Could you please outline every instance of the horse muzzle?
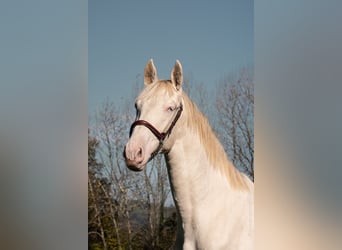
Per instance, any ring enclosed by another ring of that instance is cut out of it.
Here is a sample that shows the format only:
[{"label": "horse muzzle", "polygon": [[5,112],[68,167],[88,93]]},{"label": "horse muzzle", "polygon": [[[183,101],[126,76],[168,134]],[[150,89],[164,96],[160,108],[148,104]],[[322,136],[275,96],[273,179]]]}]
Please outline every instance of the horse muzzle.
[{"label": "horse muzzle", "polygon": [[143,170],[146,164],[142,165],[140,164],[142,163],[141,161],[137,161],[135,157],[133,160],[128,158],[126,154],[127,154],[126,151],[126,147],[125,147],[123,152],[123,156],[125,160],[126,166],[131,170],[137,172],[139,172]]}]

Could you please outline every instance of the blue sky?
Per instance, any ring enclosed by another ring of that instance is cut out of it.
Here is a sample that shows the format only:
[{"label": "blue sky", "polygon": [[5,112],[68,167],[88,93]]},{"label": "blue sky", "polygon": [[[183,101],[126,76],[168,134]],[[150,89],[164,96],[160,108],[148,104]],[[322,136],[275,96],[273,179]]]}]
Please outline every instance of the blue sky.
[{"label": "blue sky", "polygon": [[236,72],[242,67],[253,64],[254,59],[253,8],[253,1],[249,0],[215,1],[152,1],[113,1],[109,0],[101,1],[89,0],[88,11],[88,61],[89,65],[88,88],[88,109],[91,114],[107,97],[115,101],[130,96],[138,75],[143,85],[141,76],[148,60],[153,57],[160,79],[169,79],[171,70],[177,58],[181,61],[185,75],[190,74],[196,82],[202,82],[206,85],[212,86],[225,75]]}]

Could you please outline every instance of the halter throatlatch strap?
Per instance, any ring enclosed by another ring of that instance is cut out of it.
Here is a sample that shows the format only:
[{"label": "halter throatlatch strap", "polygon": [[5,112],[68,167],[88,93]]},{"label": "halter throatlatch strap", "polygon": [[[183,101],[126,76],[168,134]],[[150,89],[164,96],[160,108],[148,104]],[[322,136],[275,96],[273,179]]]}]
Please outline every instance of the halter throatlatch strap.
[{"label": "halter throatlatch strap", "polygon": [[133,129],[137,126],[144,126],[150,130],[157,138],[159,140],[159,144],[157,148],[151,155],[150,160],[157,154],[158,154],[163,145],[165,138],[171,134],[172,130],[179,118],[183,110],[183,108],[182,104],[181,104],[178,109],[178,111],[170,126],[166,132],[160,132],[150,123],[144,120],[137,120],[131,125],[130,132],[130,136],[132,135],[133,131]]}]

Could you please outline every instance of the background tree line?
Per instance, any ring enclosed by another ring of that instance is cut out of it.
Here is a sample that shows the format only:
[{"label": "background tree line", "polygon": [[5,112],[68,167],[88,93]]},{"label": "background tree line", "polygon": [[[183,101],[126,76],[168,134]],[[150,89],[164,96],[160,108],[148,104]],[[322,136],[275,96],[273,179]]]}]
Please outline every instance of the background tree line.
[{"label": "background tree line", "polygon": [[[126,168],[122,155],[124,146],[128,139],[128,133],[130,125],[134,120],[133,99],[143,84],[137,79],[136,87],[132,87],[134,94],[119,106],[107,98],[95,115],[93,121],[88,130],[88,249],[168,249],[172,246],[175,239],[176,225],[176,211],[172,200],[166,166],[162,154],[155,157],[141,173],[132,172]],[[254,87],[252,69],[243,69],[236,75],[226,76],[215,85],[216,93],[212,94],[204,84],[196,84],[191,74],[184,79],[184,89],[191,99],[196,102],[200,109],[209,119],[212,126],[230,158],[238,169],[254,180]]]}]

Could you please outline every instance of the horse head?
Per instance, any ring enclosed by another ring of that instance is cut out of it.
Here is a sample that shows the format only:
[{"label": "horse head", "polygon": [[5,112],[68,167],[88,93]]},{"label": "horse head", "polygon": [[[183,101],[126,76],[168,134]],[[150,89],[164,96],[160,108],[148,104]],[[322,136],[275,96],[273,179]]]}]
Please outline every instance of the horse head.
[{"label": "horse head", "polygon": [[138,96],[135,103],[136,113],[136,120],[132,125],[130,131],[130,137],[125,147],[124,155],[127,166],[132,170],[139,171],[143,170],[148,162],[158,153],[167,151],[171,148],[174,137],[172,131],[181,115],[183,109],[182,98],[182,90],[183,76],[182,67],[178,59],[171,73],[171,80],[159,80],[157,76],[157,72],[152,59],[147,64],[144,71],[144,78],[145,88]]}]

